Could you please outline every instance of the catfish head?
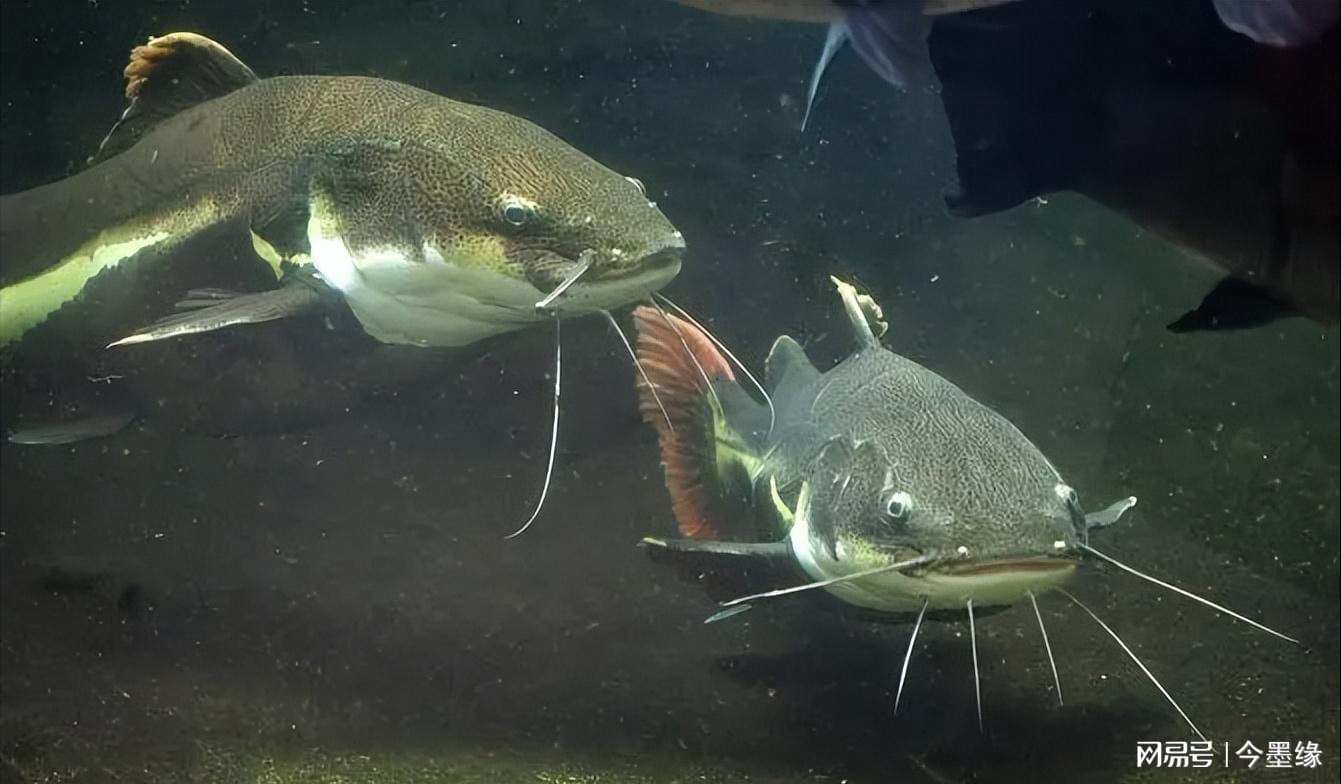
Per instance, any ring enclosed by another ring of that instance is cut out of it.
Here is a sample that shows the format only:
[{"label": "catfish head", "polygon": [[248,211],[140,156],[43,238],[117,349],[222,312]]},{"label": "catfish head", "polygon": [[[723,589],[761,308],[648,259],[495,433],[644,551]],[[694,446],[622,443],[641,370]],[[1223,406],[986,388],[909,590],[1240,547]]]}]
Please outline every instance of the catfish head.
[{"label": "catfish head", "polygon": [[807,573],[820,580],[914,561],[917,568],[885,571],[832,584],[826,589],[851,604],[886,611],[915,611],[925,605],[933,609],[962,609],[969,600],[980,606],[1009,605],[1064,582],[1078,566],[1087,523],[1072,489],[1059,482],[1045,482],[995,495],[998,502],[986,508],[974,489],[915,480],[920,473],[895,464],[876,441],[853,442],[841,437],[828,441],[816,457],[798,495],[790,540],[792,551]]},{"label": "catfish head", "polygon": [[679,271],[685,241],[636,179],[618,174],[525,119],[482,107],[441,100],[412,109],[404,138],[337,144],[325,151],[314,168],[309,236],[313,262],[328,282],[342,292],[367,331],[384,342],[457,346],[557,316],[583,315],[630,304],[667,284]]}]

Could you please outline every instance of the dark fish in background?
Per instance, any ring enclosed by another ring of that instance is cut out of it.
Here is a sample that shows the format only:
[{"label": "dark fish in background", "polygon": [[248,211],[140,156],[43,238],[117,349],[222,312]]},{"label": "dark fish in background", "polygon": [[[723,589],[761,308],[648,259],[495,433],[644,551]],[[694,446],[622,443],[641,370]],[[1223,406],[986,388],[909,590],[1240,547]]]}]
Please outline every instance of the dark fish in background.
[{"label": "dark fish in background", "polygon": [[866,65],[885,81],[901,89],[907,89],[911,74],[925,58],[926,16],[944,15],[1013,2],[1018,0],[674,0],[681,4],[721,14],[784,21],[828,24],[826,41],[809,83],[806,106],[801,128],[805,129],[822,76],[835,55],[845,44],[850,43]]},{"label": "dark fish in background", "polygon": [[[1069,190],[1084,194],[1170,240],[1226,275],[1201,304],[1169,325],[1175,331],[1255,327],[1286,316],[1303,315],[1325,324],[1336,324],[1341,306],[1338,264],[1338,51],[1335,7],[1310,15],[1311,2],[1233,3],[1204,0],[1031,0],[969,14],[980,24],[958,24],[959,16],[935,21],[929,44],[957,154],[959,191],[946,199],[953,213],[968,218],[1004,210],[1046,193]],[[1278,14],[1249,14],[1245,9],[1269,4]]]},{"label": "dark fish in background", "polygon": [[1222,21],[1231,29],[1249,37],[1259,43],[1282,47],[1290,47],[1312,43],[1320,38],[1330,26],[1336,24],[1341,13],[1341,4],[1334,0],[1214,0],[1216,10]]},{"label": "dark fish in background", "polygon": [[[905,90],[918,64],[925,61],[925,41],[927,26],[924,17],[945,16],[1017,2],[1021,0],[674,0],[680,4],[724,15],[795,22],[827,24],[828,32],[822,53],[812,72],[802,126],[805,130],[822,76],[836,53],[849,42],[866,65],[887,83]],[[1317,31],[1336,21],[1337,0],[1215,0],[1216,9],[1225,25],[1260,42],[1289,47],[1317,39]]]},{"label": "dark fish in background", "polygon": [[113,414],[96,415],[58,423],[22,428],[11,433],[7,439],[12,443],[26,445],[63,445],[112,435],[122,430],[136,418],[133,412],[118,412]]}]

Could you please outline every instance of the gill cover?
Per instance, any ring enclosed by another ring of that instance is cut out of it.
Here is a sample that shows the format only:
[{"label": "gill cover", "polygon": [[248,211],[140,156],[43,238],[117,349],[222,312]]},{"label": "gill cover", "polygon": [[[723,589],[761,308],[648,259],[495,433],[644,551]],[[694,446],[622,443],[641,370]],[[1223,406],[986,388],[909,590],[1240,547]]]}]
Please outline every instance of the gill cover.
[{"label": "gill cover", "polygon": [[[854,443],[846,437],[839,436],[828,440],[814,459],[804,481],[795,509],[795,524],[792,529],[792,543],[795,551],[822,549],[831,560],[853,560],[862,565],[876,565],[877,561],[888,560],[895,547],[910,547],[913,543],[903,519],[890,519],[886,512],[887,498],[898,492],[893,469],[887,456],[876,442],[867,440]],[[887,555],[882,559],[877,557],[882,550]]]}]

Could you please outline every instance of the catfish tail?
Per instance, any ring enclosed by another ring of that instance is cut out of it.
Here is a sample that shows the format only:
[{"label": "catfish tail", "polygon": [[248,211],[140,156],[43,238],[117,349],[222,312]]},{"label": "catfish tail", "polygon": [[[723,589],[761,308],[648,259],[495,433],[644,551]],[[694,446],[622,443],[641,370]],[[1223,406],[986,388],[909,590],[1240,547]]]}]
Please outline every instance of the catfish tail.
[{"label": "catfish tail", "polygon": [[143,208],[148,197],[139,181],[125,177],[119,165],[112,163],[91,168],[64,179],[26,191],[0,197],[0,283],[6,286],[44,271],[73,253],[104,230],[125,222]]},{"label": "catfish tail", "polygon": [[639,381],[640,408],[644,420],[657,431],[666,483],[681,535],[697,539],[720,539],[723,518],[729,514],[722,492],[717,463],[716,431],[723,418],[715,389],[736,385],[735,376],[726,359],[698,328],[679,318],[649,306],[639,306],[633,313],[637,334],[637,356],[656,392]]},{"label": "catfish tail", "polygon": [[0,346],[15,340],[81,294],[91,280],[148,247],[164,248],[227,216],[220,203],[235,211],[238,200],[212,191],[218,185],[210,180],[218,170],[246,170],[241,162],[221,159],[223,147],[216,143],[225,111],[190,111],[256,82],[256,75],[219,44],[193,33],[171,33],[134,48],[126,69],[128,106],[90,160],[92,167],[65,179],[0,199]]}]

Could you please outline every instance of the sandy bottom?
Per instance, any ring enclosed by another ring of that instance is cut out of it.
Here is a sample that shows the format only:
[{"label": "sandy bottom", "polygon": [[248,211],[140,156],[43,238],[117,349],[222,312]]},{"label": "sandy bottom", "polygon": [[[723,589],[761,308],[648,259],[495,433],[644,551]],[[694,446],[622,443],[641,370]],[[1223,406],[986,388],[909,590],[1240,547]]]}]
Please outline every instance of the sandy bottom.
[{"label": "sandy bottom", "polygon": [[[532,505],[543,463],[543,422],[509,435],[506,416],[544,417],[501,404],[473,418],[421,413],[432,399],[402,400],[303,435],[220,438],[161,432],[150,419],[115,438],[68,447],[4,449],[0,685],[5,780],[38,782],[781,781],[1164,781],[1173,773],[1134,770],[1136,741],[1192,738],[1190,730],[1101,629],[1057,594],[1041,601],[1066,700],[1060,708],[1032,612],[1024,606],[978,621],[985,734],[977,728],[967,626],[933,624],[918,643],[899,716],[891,708],[908,630],[804,611],[784,602],[705,628],[714,606],[695,586],[646,561],[635,542],[672,526],[652,444],[623,395],[604,400],[589,386],[574,392],[564,430],[572,434],[544,517],[522,538],[503,541]],[[1302,638],[1293,646],[1125,576],[1094,567],[1077,578],[1074,591],[1123,636],[1208,736],[1219,741],[1316,740],[1327,767],[1289,780],[1336,780],[1338,621],[1336,605],[1237,565],[1198,543],[1136,514],[1124,529],[1095,539],[1110,552]]]}]

